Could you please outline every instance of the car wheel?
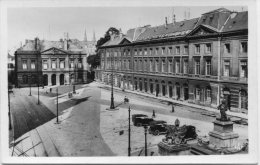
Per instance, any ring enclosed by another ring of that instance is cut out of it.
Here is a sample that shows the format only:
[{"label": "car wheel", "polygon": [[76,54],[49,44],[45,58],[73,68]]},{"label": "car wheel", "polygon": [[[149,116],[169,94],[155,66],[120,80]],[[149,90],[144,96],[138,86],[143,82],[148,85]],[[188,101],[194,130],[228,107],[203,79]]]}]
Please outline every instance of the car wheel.
[{"label": "car wheel", "polygon": [[154,135],[157,136],[161,135],[160,134],[160,133],[157,129],[155,132],[154,130]]}]

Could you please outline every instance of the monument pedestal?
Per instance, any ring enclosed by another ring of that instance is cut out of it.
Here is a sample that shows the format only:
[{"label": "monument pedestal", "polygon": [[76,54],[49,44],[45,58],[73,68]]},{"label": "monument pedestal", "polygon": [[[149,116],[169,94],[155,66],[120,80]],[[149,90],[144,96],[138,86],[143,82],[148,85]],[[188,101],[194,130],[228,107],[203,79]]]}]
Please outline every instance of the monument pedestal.
[{"label": "monument pedestal", "polygon": [[222,121],[216,120],[212,123],[214,123],[214,127],[213,131],[209,132],[209,140],[210,144],[214,145],[221,148],[224,147],[230,148],[235,146],[238,138],[239,137],[238,134],[233,132],[233,122],[231,121]]},{"label": "monument pedestal", "polygon": [[162,156],[179,155],[189,155],[190,153],[190,146],[187,144],[171,145],[168,144],[163,142],[160,142],[158,145],[158,153]]}]

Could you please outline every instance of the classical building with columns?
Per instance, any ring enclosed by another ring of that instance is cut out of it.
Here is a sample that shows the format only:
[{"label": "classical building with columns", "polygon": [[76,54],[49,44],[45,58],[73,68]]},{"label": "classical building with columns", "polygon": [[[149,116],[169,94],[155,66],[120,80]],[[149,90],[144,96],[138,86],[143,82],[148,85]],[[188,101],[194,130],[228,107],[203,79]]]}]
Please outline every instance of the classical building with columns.
[{"label": "classical building with columns", "polygon": [[80,41],[77,39],[70,39],[68,33],[64,33],[64,38],[59,41],[55,41],[41,40],[38,37],[33,40],[26,40],[24,45],[19,48],[15,53],[15,60],[16,86],[18,87],[37,86],[39,81],[39,86],[62,85],[81,83],[87,83],[87,73],[88,69],[87,59],[88,55],[95,53],[95,44],[96,46],[95,34],[92,41],[88,41],[86,37],[86,31],[85,33],[84,40]]},{"label": "classical building with columns", "polygon": [[[101,56],[101,65],[96,71],[96,78],[103,82],[109,84],[114,81],[115,86],[129,90],[133,90],[157,96],[158,97],[164,97],[185,102],[216,108],[220,103],[221,99],[226,98],[231,111],[235,111],[247,113],[248,106],[247,66],[248,52],[247,54],[248,34],[248,11],[238,12],[230,11],[224,8],[219,9],[202,14],[201,17],[176,22],[174,17],[172,23],[167,23],[167,18],[164,25],[157,26],[153,27],[149,26],[140,27],[128,30],[126,34],[111,35],[111,39],[99,48],[98,52]],[[113,81],[111,81],[113,71]]]}]

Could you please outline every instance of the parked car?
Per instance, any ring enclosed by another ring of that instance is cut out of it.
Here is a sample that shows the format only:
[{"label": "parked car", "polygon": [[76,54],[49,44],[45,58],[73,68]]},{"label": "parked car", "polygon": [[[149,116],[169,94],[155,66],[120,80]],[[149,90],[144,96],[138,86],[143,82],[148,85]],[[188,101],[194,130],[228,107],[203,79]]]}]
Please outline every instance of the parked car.
[{"label": "parked car", "polygon": [[161,121],[154,121],[150,123],[150,126],[148,130],[150,134],[156,135],[165,134],[167,131],[167,122],[165,121],[159,120]]},{"label": "parked car", "polygon": [[136,117],[133,123],[135,127],[136,126],[142,126],[147,125],[148,127],[153,120],[154,122],[153,118],[151,118],[144,116],[138,116],[140,117]]},{"label": "parked car", "polygon": [[134,124],[136,117],[149,117],[147,115],[141,114],[133,114],[132,117],[132,121]]}]

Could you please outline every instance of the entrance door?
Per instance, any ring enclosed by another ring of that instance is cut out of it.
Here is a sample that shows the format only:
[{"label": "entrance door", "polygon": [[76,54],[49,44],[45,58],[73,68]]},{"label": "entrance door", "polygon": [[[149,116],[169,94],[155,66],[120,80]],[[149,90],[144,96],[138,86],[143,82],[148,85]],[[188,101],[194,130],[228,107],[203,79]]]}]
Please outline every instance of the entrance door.
[{"label": "entrance door", "polygon": [[159,91],[159,84],[156,84],[156,97],[158,97]]},{"label": "entrance door", "polygon": [[184,87],[184,100],[188,100],[189,98],[189,92],[188,94],[189,90],[188,92],[188,87]]},{"label": "entrance door", "polygon": [[51,79],[52,85],[56,85],[56,74],[53,74],[51,77]]},{"label": "entrance door", "polygon": [[153,95],[153,84],[151,82],[150,87],[150,91]]},{"label": "entrance door", "polygon": [[242,90],[240,95],[241,97],[241,108],[244,109],[248,109],[248,102],[247,95],[246,91]]},{"label": "entrance door", "polygon": [[180,86],[176,86],[176,93],[177,99],[180,99]]},{"label": "entrance door", "polygon": [[166,94],[166,86],[164,85],[162,85],[162,95],[165,96]]},{"label": "entrance door", "polygon": [[60,85],[64,85],[64,74],[61,74],[60,77]]},{"label": "entrance door", "polygon": [[43,77],[43,82],[44,86],[47,86],[48,84],[48,75],[46,73]]},{"label": "entrance door", "polygon": [[171,99],[173,95],[172,90],[172,86],[169,86],[169,96]]}]

